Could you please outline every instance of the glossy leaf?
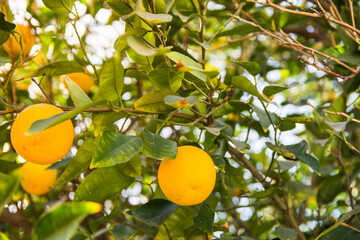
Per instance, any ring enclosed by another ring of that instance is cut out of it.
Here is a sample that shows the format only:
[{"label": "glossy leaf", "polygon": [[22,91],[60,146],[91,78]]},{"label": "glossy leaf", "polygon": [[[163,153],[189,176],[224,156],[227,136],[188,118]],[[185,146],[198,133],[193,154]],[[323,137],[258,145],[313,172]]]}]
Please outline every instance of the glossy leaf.
[{"label": "glossy leaf", "polygon": [[116,240],[117,239],[128,239],[135,233],[135,229],[132,228],[128,226],[121,224],[115,224],[113,227],[112,232]]},{"label": "glossy leaf", "polygon": [[173,95],[169,95],[164,98],[164,100],[165,104],[169,105],[175,108],[183,109],[188,108],[196,104],[197,98],[196,96],[191,96],[184,98],[179,96]]},{"label": "glossy leaf", "polygon": [[267,102],[269,102],[269,100],[261,95],[257,89],[247,77],[243,76],[234,76],[232,79],[232,83],[235,87],[252,95],[257,97],[261,100]]},{"label": "glossy leaf", "polygon": [[101,99],[105,99],[109,101],[113,101],[121,99],[122,92],[124,83],[124,68],[122,67],[121,60],[119,54],[115,53],[114,57],[106,61],[102,70],[100,74],[100,81],[99,90],[97,98]]},{"label": "glossy leaf", "polygon": [[281,240],[296,240],[297,238],[297,234],[296,230],[289,228],[279,226],[275,228],[275,234],[279,236]]},{"label": "glossy leaf", "polygon": [[115,40],[114,48],[119,52],[128,47],[128,42],[127,38],[132,35],[134,35],[138,37],[143,37],[148,32],[147,30],[143,28],[138,27],[136,28],[129,28],[124,34],[120,35],[116,41]]},{"label": "glossy leaf", "polygon": [[75,194],[74,201],[89,201],[100,202],[111,198],[121,193],[121,191],[129,186],[133,182],[133,178],[130,177],[123,174],[118,170],[114,167],[109,167],[107,168],[100,168],[93,171],[83,180],[76,190]]},{"label": "glossy leaf", "polygon": [[96,137],[100,136],[107,130],[112,130],[117,129],[117,128],[114,123],[118,120],[127,116],[127,113],[123,112],[105,112],[103,113],[93,113],[92,116],[92,122],[94,125],[94,136]]},{"label": "glossy leaf", "polygon": [[320,167],[319,160],[306,152],[309,147],[306,141],[302,141],[298,143],[291,145],[287,145],[285,146],[289,151],[295,155],[296,159],[300,160],[306,164],[319,174],[320,174]]},{"label": "glossy leaf", "polygon": [[291,153],[286,147],[282,145],[278,146],[273,144],[269,142],[266,142],[266,145],[273,151],[287,158],[289,158],[295,160],[296,157],[295,157],[294,153]]},{"label": "glossy leaf", "polygon": [[163,199],[154,199],[152,200],[138,208],[134,211],[131,214],[138,220],[147,224],[151,226],[158,226],[164,223],[176,210],[179,206],[167,200]]},{"label": "glossy leaf", "polygon": [[137,154],[128,161],[129,162],[122,163],[115,165],[118,170],[126,175],[130,177],[136,178],[141,176],[142,170],[141,159],[139,154]]},{"label": "glossy leaf", "polygon": [[146,112],[153,113],[166,113],[172,111],[174,108],[166,104],[165,105],[164,98],[168,95],[169,95],[173,94],[171,90],[167,89],[162,89],[162,90],[154,92],[149,92],[144,95],[134,103],[133,107],[134,109]]},{"label": "glossy leaf", "polygon": [[11,200],[12,196],[12,195],[18,188],[19,187],[22,176],[20,172],[21,171],[15,171],[10,174],[4,176],[0,178],[0,215],[1,213],[3,208],[5,204],[6,204]]},{"label": "glossy leaf", "polygon": [[[251,104],[250,106],[254,111],[258,117],[265,133],[268,129],[271,124],[274,123],[275,125],[279,122],[279,118],[275,113],[269,112],[267,113],[265,110],[261,109],[260,108],[256,106]],[[271,120],[269,119],[271,118]],[[269,113],[269,116],[268,114]],[[269,117],[270,115],[270,118]]]},{"label": "glossy leaf", "polygon": [[194,224],[202,231],[211,234],[213,233],[213,225],[215,214],[209,207],[209,206],[205,204],[201,204],[200,208],[196,216],[194,216]]},{"label": "glossy leaf", "polygon": [[27,131],[26,134],[30,134],[28,135],[34,134],[52,127],[76,116],[91,107],[93,107],[102,103],[102,101],[98,101],[100,102],[93,102],[85,105],[81,107],[75,109],[71,111],[58,114],[46,119],[39,120],[34,122]]},{"label": "glossy leaf", "polygon": [[144,156],[149,157],[156,159],[162,160],[166,158],[172,159],[176,159],[175,158],[177,154],[177,146],[176,142],[164,138],[145,129],[144,129],[143,133],[142,138],[143,145],[141,150]]},{"label": "glossy leaf", "polygon": [[230,61],[232,61],[238,64],[243,67],[253,76],[254,76],[254,77],[260,73],[261,69],[259,64],[255,62],[241,62],[233,59]]},{"label": "glossy leaf", "polygon": [[66,14],[72,12],[72,8],[74,4],[75,0],[42,0],[45,6],[52,10],[53,11],[59,14]]},{"label": "glossy leaf", "polygon": [[163,69],[158,69],[154,70],[149,73],[149,78],[153,84],[156,90],[166,89],[170,89],[174,92],[176,92],[181,86],[182,81],[181,77],[183,77],[184,73],[179,71],[177,74],[171,71],[167,68]]},{"label": "glossy leaf", "polygon": [[91,202],[84,202],[78,203],[72,202],[68,202],[57,206],[53,209],[48,212],[39,219],[34,228],[33,237],[34,240],[59,240],[70,239],[73,235],[81,222],[87,215],[93,214],[99,212],[102,208],[100,204]]},{"label": "glossy leaf", "polygon": [[130,160],[135,155],[140,152],[142,143],[140,138],[133,136],[128,136],[112,131],[106,131],[102,136],[99,144],[94,153],[90,168],[101,167],[107,167],[126,162]]},{"label": "glossy leaf", "polygon": [[75,106],[78,107],[84,106],[84,105],[92,103],[92,101],[84,91],[71,79],[65,76],[65,80],[70,93],[71,98],[74,103]]},{"label": "glossy leaf", "polygon": [[140,11],[136,13],[139,17],[145,20],[150,23],[155,24],[170,22],[171,22],[173,17],[171,15],[167,14],[153,14],[148,12],[142,11]]},{"label": "glossy leaf", "polygon": [[164,53],[165,52],[170,51],[171,47],[170,48],[168,47],[165,48],[162,46],[158,48],[154,47],[143,38],[141,38],[135,35],[131,35],[127,37],[127,44],[137,53],[143,56],[152,56]]},{"label": "glossy leaf", "polygon": [[171,51],[171,52],[164,54],[175,63],[175,67],[181,71],[188,72],[194,76],[202,81],[206,82],[207,78],[205,74],[202,72],[206,72],[205,71],[200,64],[196,62],[192,59],[191,58],[180,53],[179,52]]},{"label": "glossy leaf", "polygon": [[283,91],[284,91],[292,87],[294,87],[298,85],[298,83],[294,82],[288,86],[272,85],[266,86],[263,90],[263,94],[268,97],[272,97],[271,96]]},{"label": "glossy leaf", "polygon": [[68,164],[63,173],[59,176],[54,184],[54,186],[58,186],[62,184],[66,183],[77,177],[86,170],[89,166],[94,152],[97,147],[99,140],[92,137],[90,137],[81,145],[72,161]]},{"label": "glossy leaf", "polygon": [[83,67],[78,63],[74,61],[58,61],[60,62],[55,62],[36,69],[26,74],[21,78],[18,80],[22,80],[28,78],[43,76],[55,76],[72,73],[79,72],[85,72]]},{"label": "glossy leaf", "polygon": [[131,11],[131,10],[124,2],[115,0],[105,0],[105,2],[115,13],[121,17],[130,13]]}]

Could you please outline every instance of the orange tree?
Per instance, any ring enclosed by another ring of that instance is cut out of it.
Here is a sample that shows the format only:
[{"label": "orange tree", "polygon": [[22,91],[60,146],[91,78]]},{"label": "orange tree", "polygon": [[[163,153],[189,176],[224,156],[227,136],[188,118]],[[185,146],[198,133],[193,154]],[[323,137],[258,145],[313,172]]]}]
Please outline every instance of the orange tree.
[{"label": "orange tree", "polygon": [[[359,117],[360,49],[360,0],[343,0],[130,0],[78,1],[72,0],[0,0],[0,171],[0,239],[291,239],[360,239],[360,224],[358,203],[360,162]],[[22,110],[40,103],[52,104],[63,110],[49,115],[43,113],[23,118],[20,133],[14,121]],[[51,154],[51,160],[46,159],[51,149],[69,149],[56,141],[64,134],[72,138],[72,130],[61,131],[64,121],[71,121],[74,127],[74,138],[69,153]],[[87,77],[86,91],[72,76]],[[58,175],[55,182],[41,173],[44,169]],[[161,160],[167,163],[161,169],[161,184],[157,181]],[[56,135],[47,135],[53,127],[58,129]],[[185,148],[177,155],[178,146],[191,145]],[[31,145],[22,139],[32,139]],[[26,149],[27,155],[22,154],[21,149]],[[38,187],[41,191],[30,191]],[[37,166],[49,162],[53,164]]]}]

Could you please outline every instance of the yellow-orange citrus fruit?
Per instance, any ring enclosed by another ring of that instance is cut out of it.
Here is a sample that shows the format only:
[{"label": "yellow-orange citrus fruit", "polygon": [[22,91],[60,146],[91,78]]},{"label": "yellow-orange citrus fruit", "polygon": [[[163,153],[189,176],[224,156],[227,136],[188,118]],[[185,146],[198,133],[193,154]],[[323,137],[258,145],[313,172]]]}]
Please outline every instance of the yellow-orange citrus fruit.
[{"label": "yellow-orange citrus fruit", "polygon": [[214,187],[216,179],[216,172],[214,164],[210,156],[203,150],[194,146],[187,145],[189,146],[184,146],[178,147],[178,152],[176,157],[174,160],[170,159],[164,159],[161,163],[158,172],[158,181],[161,189],[167,198],[171,201],[179,205],[185,206],[198,204],[206,200],[211,193]]},{"label": "yellow-orange citrus fruit", "polygon": [[63,110],[53,105],[41,103],[32,105],[24,109],[16,118],[11,128],[11,142],[17,153],[26,160],[38,164],[50,164],[59,160],[65,156],[71,148],[74,136],[74,129],[71,121],[67,120],[55,126],[37,133],[29,135],[26,133],[29,128],[35,121],[48,118],[58,114],[63,113]]},{"label": "yellow-orange citrus fruit", "polygon": [[73,73],[65,75],[70,78],[72,80],[86,93],[90,92],[91,88],[94,84],[94,79],[90,76],[84,73],[80,72],[76,73]]},{"label": "yellow-orange citrus fruit", "polygon": [[46,193],[50,191],[51,187],[56,180],[57,176],[57,170],[52,170],[46,169],[51,165],[43,165],[35,164],[30,162],[26,162],[20,169],[22,174],[21,186],[27,193],[37,195],[41,195]]},{"label": "yellow-orange citrus fruit", "polygon": [[[23,57],[24,59],[28,59],[30,51],[35,43],[35,36],[31,33],[31,29],[30,26],[21,25],[17,25],[15,29],[15,30],[21,34],[22,38],[23,53]],[[15,57],[19,56],[21,52],[21,48],[20,44],[16,40],[14,36],[10,35],[9,39],[2,45],[5,51],[9,54],[10,58],[14,59]],[[16,36],[19,41],[20,37],[15,33]]]}]

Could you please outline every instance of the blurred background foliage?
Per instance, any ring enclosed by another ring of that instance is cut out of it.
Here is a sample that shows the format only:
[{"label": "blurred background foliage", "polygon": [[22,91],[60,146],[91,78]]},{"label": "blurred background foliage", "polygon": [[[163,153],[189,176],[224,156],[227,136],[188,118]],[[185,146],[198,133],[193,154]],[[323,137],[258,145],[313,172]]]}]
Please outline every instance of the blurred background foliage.
[{"label": "blurred background foliage", "polygon": [[[360,0],[279,0],[271,1],[241,0],[80,0],[1,0],[0,30],[0,71],[0,202],[0,239],[66,239],[62,228],[74,239],[353,239],[360,239],[360,222],[358,216],[360,133],[359,127],[360,41]],[[17,113],[25,107],[40,102],[53,103],[74,114],[75,138],[72,149],[64,159],[51,167],[60,173],[54,187],[46,196],[27,195],[19,186],[16,170],[24,161],[16,153],[10,143],[10,126]],[[163,141],[156,149],[166,148],[170,139],[180,145],[190,144],[201,147],[211,155],[217,168],[217,181],[212,195],[199,206],[181,207],[166,201],[157,184],[158,152],[143,153],[138,144],[151,147],[155,143],[142,135],[145,129]],[[113,144],[130,144],[137,152],[109,165],[101,165],[101,157],[111,146],[103,146],[101,139],[117,135],[129,137]],[[90,83],[90,91],[82,90],[65,75],[75,72],[85,72],[95,80]],[[96,207],[88,203],[77,205],[79,201],[101,202],[103,209],[94,214]],[[75,223],[64,221],[63,210],[79,220]],[[19,40],[21,33],[22,47],[17,49],[15,37]],[[54,224],[54,229],[47,229],[45,220]],[[105,188],[110,183],[116,188]],[[99,168],[90,169],[90,164]]]}]

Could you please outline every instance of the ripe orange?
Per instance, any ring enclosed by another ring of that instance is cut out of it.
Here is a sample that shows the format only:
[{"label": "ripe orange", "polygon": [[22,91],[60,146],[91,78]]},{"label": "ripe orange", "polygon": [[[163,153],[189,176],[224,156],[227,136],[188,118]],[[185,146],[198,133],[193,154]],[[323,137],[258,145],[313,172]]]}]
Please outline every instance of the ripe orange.
[{"label": "ripe orange", "polygon": [[16,118],[11,128],[11,142],[17,153],[26,160],[38,164],[50,164],[59,160],[65,156],[71,148],[74,136],[74,131],[72,121],[68,120],[53,127],[34,134],[28,135],[26,133],[29,128],[35,121],[48,118],[64,112],[61,109],[53,105],[41,103],[32,105],[23,110]]},{"label": "ripe orange", "polygon": [[46,193],[50,191],[51,187],[56,180],[57,175],[57,171],[56,170],[52,170],[46,169],[51,165],[43,165],[35,164],[30,162],[26,162],[20,169],[23,176],[21,183],[22,188],[28,193],[30,194],[41,195]]},{"label": "ripe orange", "polygon": [[84,73],[80,72],[76,73],[73,73],[65,75],[70,78],[72,80],[86,93],[90,92],[91,88],[94,84],[94,79],[90,76]]},{"label": "ripe orange", "polygon": [[210,156],[203,150],[194,146],[184,146],[178,147],[178,152],[176,157],[174,160],[170,159],[166,159],[161,162],[158,172],[158,181],[161,189],[167,198],[176,204],[184,206],[193,205],[203,202],[211,193],[214,187],[216,178],[216,172],[214,164]]},{"label": "ripe orange", "polygon": [[[28,59],[30,51],[35,43],[35,37],[31,32],[31,30],[30,26],[21,25],[17,25],[15,29],[15,30],[21,34],[22,38],[23,53],[23,57],[25,60]],[[21,48],[20,44],[16,40],[14,36],[10,35],[9,39],[2,45],[5,51],[9,54],[10,58],[15,59],[15,57],[19,56],[21,52]],[[19,35],[15,33],[15,35],[19,41]]]}]

